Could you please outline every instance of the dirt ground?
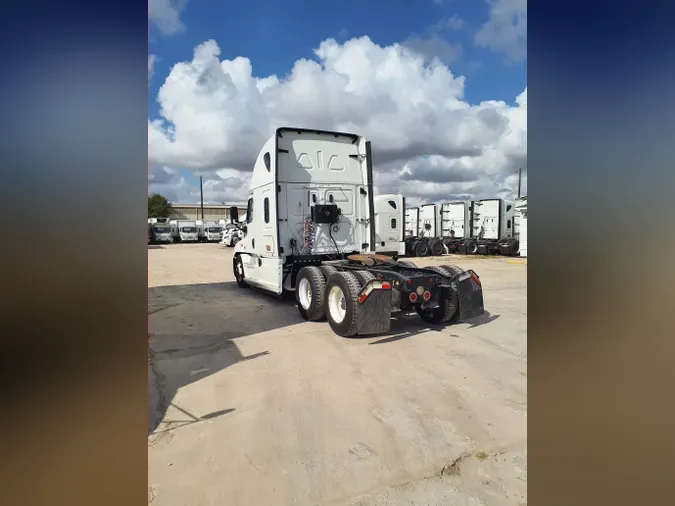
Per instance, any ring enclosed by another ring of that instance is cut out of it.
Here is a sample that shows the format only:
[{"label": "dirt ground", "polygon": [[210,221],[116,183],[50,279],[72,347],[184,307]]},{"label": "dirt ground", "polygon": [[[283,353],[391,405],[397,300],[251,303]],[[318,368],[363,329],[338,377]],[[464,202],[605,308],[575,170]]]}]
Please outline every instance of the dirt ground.
[{"label": "dirt ground", "polygon": [[305,323],[293,304],[253,290],[238,288],[232,274],[232,249],[216,244],[178,244],[149,247],[150,358],[149,498],[154,506],[363,505],[516,505],[526,504],[527,446],[527,265],[502,258],[445,257],[440,259],[414,259],[419,265],[451,263],[476,270],[481,277],[487,313],[476,321],[437,327],[425,323],[415,315],[393,319],[391,335],[346,339],[333,334],[326,322]]}]

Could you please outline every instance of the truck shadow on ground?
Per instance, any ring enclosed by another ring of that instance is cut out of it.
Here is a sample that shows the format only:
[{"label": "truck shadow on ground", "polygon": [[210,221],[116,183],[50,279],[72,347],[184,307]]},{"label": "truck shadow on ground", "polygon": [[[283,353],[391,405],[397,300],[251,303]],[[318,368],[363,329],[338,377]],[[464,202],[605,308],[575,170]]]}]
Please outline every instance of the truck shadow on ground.
[{"label": "truck shadow on ground", "polygon": [[[293,297],[278,298],[254,289],[242,289],[234,281],[228,282],[154,287],[149,288],[149,360],[150,400],[149,433],[171,430],[233,412],[235,408],[230,406],[219,407],[212,413],[196,413],[184,406],[179,407],[175,401],[176,393],[182,388],[231,367],[259,358],[264,360],[269,354],[269,350],[260,350],[244,355],[234,340],[251,335],[303,323]],[[394,342],[428,332],[447,332],[454,323],[435,325],[424,322],[416,313],[392,317],[390,333],[383,336],[357,336],[357,338],[379,338],[369,344],[382,344]],[[469,329],[495,321],[501,315],[491,315],[487,310],[481,317],[467,321]],[[178,420],[165,419],[170,406],[174,414],[183,413]]]},{"label": "truck shadow on ground", "polygon": [[[169,431],[229,413],[237,409],[231,406],[224,406],[211,413],[196,413],[184,406],[178,406],[175,400],[176,393],[182,388],[228,368],[269,355],[269,350],[262,350],[244,355],[234,340],[243,337],[296,324],[303,321],[297,311],[289,310],[295,305],[294,301],[276,299],[272,296],[250,289],[239,288],[235,282],[155,287],[149,288],[149,379],[150,385],[149,434]],[[165,418],[170,407],[172,413],[169,418],[180,418],[175,420]]]},{"label": "truck shadow on ground", "polygon": [[[415,313],[394,316],[391,321],[390,334],[388,336],[369,343],[369,345],[390,343],[428,332],[442,332],[451,328],[459,323],[431,324],[423,320]],[[470,319],[460,323],[464,323],[469,324],[469,329],[492,322],[501,316],[499,315],[492,315],[487,311],[479,317]],[[376,337],[374,336],[362,336],[365,337]]]}]

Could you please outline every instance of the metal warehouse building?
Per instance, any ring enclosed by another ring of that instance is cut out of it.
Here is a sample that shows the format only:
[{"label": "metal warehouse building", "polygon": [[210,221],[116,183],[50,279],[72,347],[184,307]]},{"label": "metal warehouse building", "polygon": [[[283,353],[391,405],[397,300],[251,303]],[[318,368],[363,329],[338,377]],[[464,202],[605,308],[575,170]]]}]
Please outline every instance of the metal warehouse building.
[{"label": "metal warehouse building", "polygon": [[[224,203],[222,204],[204,204],[204,220],[208,220],[217,221],[221,219],[230,220],[229,208],[237,206],[240,217],[246,212],[246,204],[236,203],[228,204]],[[171,219],[175,219],[196,220],[201,219],[201,208],[200,204],[186,204],[174,203],[172,207]]]}]

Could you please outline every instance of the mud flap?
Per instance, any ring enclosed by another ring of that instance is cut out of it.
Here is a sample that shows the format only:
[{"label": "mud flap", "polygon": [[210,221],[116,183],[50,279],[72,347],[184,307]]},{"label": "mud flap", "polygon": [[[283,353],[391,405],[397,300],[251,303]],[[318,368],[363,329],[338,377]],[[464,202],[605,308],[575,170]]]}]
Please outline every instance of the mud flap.
[{"label": "mud flap", "polygon": [[484,305],[482,287],[472,277],[473,271],[468,271],[458,276],[459,314],[459,320],[464,320],[474,318],[480,316],[484,313]]},{"label": "mud flap", "polygon": [[366,299],[362,303],[358,304],[357,325],[357,334],[362,335],[366,335],[388,333],[390,329],[391,314],[392,290],[377,289],[372,291]]}]

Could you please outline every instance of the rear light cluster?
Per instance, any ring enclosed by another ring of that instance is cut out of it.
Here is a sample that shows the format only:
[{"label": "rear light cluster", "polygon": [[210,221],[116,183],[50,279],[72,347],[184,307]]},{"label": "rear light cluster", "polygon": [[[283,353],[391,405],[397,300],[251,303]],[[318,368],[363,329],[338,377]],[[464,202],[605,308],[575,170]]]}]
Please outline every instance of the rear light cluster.
[{"label": "rear light cluster", "polygon": [[392,288],[390,282],[377,282],[375,283],[371,283],[361,295],[359,296],[358,301],[359,303],[363,303],[367,298],[372,291],[376,289],[389,290]]}]

